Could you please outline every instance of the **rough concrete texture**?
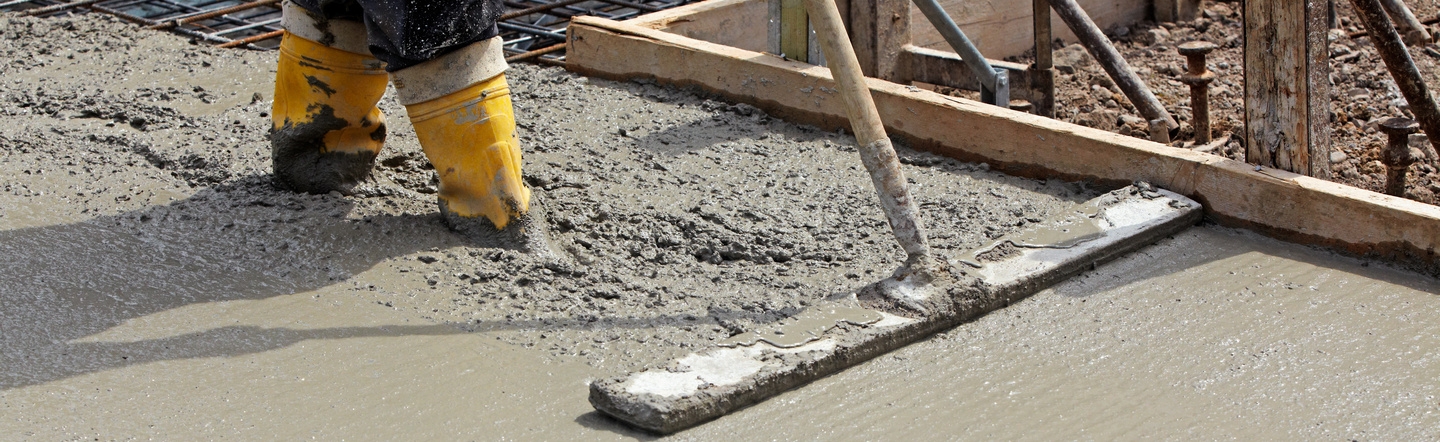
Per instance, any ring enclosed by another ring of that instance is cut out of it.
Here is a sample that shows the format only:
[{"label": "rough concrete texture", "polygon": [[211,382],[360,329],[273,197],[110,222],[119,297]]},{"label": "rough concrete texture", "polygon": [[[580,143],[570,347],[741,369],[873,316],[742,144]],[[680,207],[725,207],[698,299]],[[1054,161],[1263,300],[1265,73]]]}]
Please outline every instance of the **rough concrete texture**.
[{"label": "rough concrete texture", "polygon": [[[1180,195],[1141,184],[1111,192],[1068,211],[968,254],[977,260],[954,264],[957,278],[935,278],[924,286],[888,278],[875,285],[889,290],[868,288],[809,307],[781,325],[738,335],[713,347],[678,359],[665,366],[591,384],[590,402],[600,411],[644,429],[664,434],[686,429],[881,355],[1019,300],[1065,278],[1196,224],[1202,213],[1200,205]],[[1004,244],[1012,253],[991,255]]]},{"label": "rough concrete texture", "polygon": [[[757,111],[644,84],[590,81],[556,70],[516,65],[512,74],[531,184],[552,198],[547,224],[575,264],[549,267],[520,253],[475,246],[443,226],[435,208],[433,180],[401,108],[389,96],[382,102],[392,129],[375,176],[379,191],[361,196],[305,195],[272,188],[266,139],[274,54],[213,49],[103,18],[34,19],[0,16],[0,294],[0,433],[8,439],[632,439],[645,437],[591,411],[586,382],[658,364],[881,278],[904,258],[887,233],[848,138],[773,121]],[[1132,434],[1179,438],[1436,438],[1436,326],[1425,319],[1440,308],[1435,281],[1230,231],[1193,228],[1175,239],[922,344],[877,360],[676,436],[698,439],[928,436],[1085,438]],[[1016,179],[950,160],[903,152],[936,247],[949,258],[1096,195],[1081,185]]]}]

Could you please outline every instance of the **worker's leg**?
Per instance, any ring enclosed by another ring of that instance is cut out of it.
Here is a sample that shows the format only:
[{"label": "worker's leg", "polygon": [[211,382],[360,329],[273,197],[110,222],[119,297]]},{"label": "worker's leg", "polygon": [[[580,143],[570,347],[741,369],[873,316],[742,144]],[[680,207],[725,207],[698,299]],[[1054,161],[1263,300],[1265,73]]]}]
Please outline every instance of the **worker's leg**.
[{"label": "worker's leg", "polygon": [[314,193],[336,191],[351,194],[356,185],[368,177],[386,136],[385,120],[376,105],[383,94],[388,80],[383,64],[369,53],[365,27],[360,21],[359,7],[352,2],[317,0],[286,1],[282,4],[285,33],[280,47],[272,115],[272,162],[277,185],[295,190]]},{"label": "worker's leg", "polygon": [[371,43],[377,57],[387,62],[401,104],[405,104],[421,145],[440,177],[439,206],[448,223],[458,229],[485,219],[492,228],[502,229],[529,211],[531,192],[521,179],[521,152],[516,138],[514,114],[504,72],[507,67],[495,22],[504,5],[498,0],[453,0],[442,2],[422,2],[399,0],[359,0],[364,7]]}]

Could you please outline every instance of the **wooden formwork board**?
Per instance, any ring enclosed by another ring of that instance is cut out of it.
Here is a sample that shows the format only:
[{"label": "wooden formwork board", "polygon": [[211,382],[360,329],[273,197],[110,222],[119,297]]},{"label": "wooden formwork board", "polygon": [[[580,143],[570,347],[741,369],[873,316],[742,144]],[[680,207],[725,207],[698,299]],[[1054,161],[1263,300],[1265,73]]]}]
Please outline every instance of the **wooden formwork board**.
[{"label": "wooden formwork board", "polygon": [[[1033,13],[1029,2],[1021,0],[939,0],[940,5],[948,12],[956,23],[986,56],[992,58],[1001,58],[1020,55],[1033,47],[1032,21]],[[1153,0],[1076,0],[1101,30],[1119,26],[1129,26],[1149,18]],[[911,38],[913,44],[927,48],[948,50],[949,46],[913,3],[910,7],[911,13]],[[1072,43],[1078,40],[1053,11],[1052,18],[1054,37]]]},{"label": "wooden formwork board", "polygon": [[[768,6],[767,0],[712,0],[652,13],[625,22],[658,29],[663,28],[673,33],[748,50],[763,51],[766,47],[766,32],[756,32],[756,27],[765,23]],[[1020,55],[1033,48],[1032,9],[1028,3],[1011,0],[939,0],[940,4],[983,54],[993,59]],[[1152,0],[1078,0],[1079,4],[1102,29],[1132,25],[1148,18]],[[910,43],[923,48],[951,50],[948,44],[914,4],[909,4],[910,25]],[[1053,37],[1072,43],[1078,40],[1052,11]],[[850,0],[837,0],[849,27],[847,9]],[[1173,0],[1188,3],[1195,0]]]},{"label": "wooden formwork board", "polygon": [[[1356,255],[1392,261],[1432,275],[1440,275],[1440,208],[1326,181],[1268,168],[1259,170],[1249,164],[939,94],[909,86],[867,78],[877,106],[891,135],[917,148],[968,161],[983,161],[1005,172],[1023,176],[1087,181],[1116,186],[1143,179],[1202,202],[1208,218],[1225,225],[1248,228],[1290,241],[1333,248]],[[848,126],[844,105],[827,68],[783,60],[775,56],[698,40],[643,26],[590,17],[577,17],[569,28],[568,69],[587,75],[616,79],[649,78],[667,84],[698,87],[729,100],[755,105],[780,118],[832,130]]]}]

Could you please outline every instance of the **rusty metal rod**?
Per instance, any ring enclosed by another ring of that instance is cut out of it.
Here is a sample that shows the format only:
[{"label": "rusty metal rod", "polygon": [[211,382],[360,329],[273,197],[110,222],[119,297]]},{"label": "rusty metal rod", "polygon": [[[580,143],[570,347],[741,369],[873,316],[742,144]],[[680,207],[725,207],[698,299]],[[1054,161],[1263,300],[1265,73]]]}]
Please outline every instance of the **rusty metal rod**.
[{"label": "rusty metal rod", "polygon": [[593,0],[565,0],[560,2],[541,5],[527,8],[503,14],[502,14],[498,20],[508,20],[532,14],[548,11],[557,8]]},{"label": "rusty metal rod", "polygon": [[1398,32],[1388,18],[1379,0],[1352,0],[1355,11],[1371,34],[1371,41],[1375,46],[1396,84],[1406,100],[1413,115],[1436,149],[1440,152],[1440,111],[1422,78]]},{"label": "rusty metal rod", "polygon": [[120,11],[104,7],[97,4],[92,4],[84,6],[94,11],[111,15],[133,23],[145,26],[156,24],[155,21]]},{"label": "rusty metal rod", "polygon": [[284,30],[277,30],[252,36],[237,40],[233,40],[228,42],[216,45],[219,48],[231,48],[246,45],[268,39],[283,36]]},{"label": "rusty metal rod", "polygon": [[631,8],[647,12],[656,12],[662,9],[656,7],[634,2],[623,0],[595,0],[602,2]]},{"label": "rusty metal rod", "polygon": [[206,20],[237,12],[279,3],[281,0],[261,0],[252,2],[221,9],[177,18],[171,20],[147,27],[148,29],[157,30],[163,30],[181,26],[193,22]]},{"label": "rusty metal rod", "polygon": [[1201,145],[1211,143],[1211,128],[1209,118],[1208,84],[1215,79],[1216,75],[1207,69],[1206,55],[1218,47],[1214,44],[1203,41],[1192,41],[1177,46],[1178,52],[1187,58],[1187,72],[1181,76],[1181,82],[1190,85],[1192,114],[1192,124],[1195,131],[1195,145]]},{"label": "rusty metal rod", "polygon": [[566,43],[561,43],[555,45],[514,55],[506,58],[505,61],[511,63],[526,60],[565,49],[567,45]]},{"label": "rusty metal rod", "polygon": [[1077,37],[1081,43],[1104,69],[1147,121],[1161,120],[1169,132],[1178,131],[1179,125],[1140,78],[1136,74],[1100,29],[1074,0],[1050,0],[1051,6]]},{"label": "rusty metal rod", "polygon": [[1393,196],[1404,197],[1407,178],[1408,167],[1418,161],[1422,155],[1409,147],[1408,137],[1418,129],[1418,123],[1414,120],[1404,118],[1392,117],[1380,122],[1379,129],[1387,135],[1387,145],[1381,153],[1381,162],[1387,167],[1387,177],[1385,187],[1385,193]]},{"label": "rusty metal rod", "polygon": [[87,6],[105,0],[80,0],[74,2],[54,5],[50,6],[25,10],[21,11],[19,15],[26,16],[35,16],[62,11],[74,8]]},{"label": "rusty metal rod", "polygon": [[828,66],[844,100],[851,125],[856,137],[862,162],[869,173],[895,237],[907,254],[907,267],[915,269],[931,266],[928,247],[917,204],[909,192],[894,148],[886,133],[837,8],[833,0],[805,0],[805,6]]}]

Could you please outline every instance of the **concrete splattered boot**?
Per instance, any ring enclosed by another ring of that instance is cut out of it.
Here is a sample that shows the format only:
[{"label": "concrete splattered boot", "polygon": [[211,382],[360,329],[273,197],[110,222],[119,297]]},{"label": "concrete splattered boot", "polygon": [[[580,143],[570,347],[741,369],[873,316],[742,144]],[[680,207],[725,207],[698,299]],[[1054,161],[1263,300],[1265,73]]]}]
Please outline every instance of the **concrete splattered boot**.
[{"label": "concrete splattered boot", "polygon": [[453,229],[489,246],[511,248],[548,253],[541,218],[532,202],[532,192],[522,179],[521,158],[509,88],[503,72],[507,68],[501,49],[502,41],[497,37],[476,43],[436,59],[391,73],[400,101],[405,104],[423,150],[439,175],[438,205],[444,220]]},{"label": "concrete splattered boot", "polygon": [[386,134],[385,118],[376,105],[385,91],[389,79],[381,62],[369,54],[364,25],[358,22],[339,20],[326,20],[285,1],[284,20],[287,31],[280,46],[272,117],[272,163],[277,186],[293,190],[314,193],[340,192],[347,195],[355,192],[357,184],[369,178],[375,159],[383,145]]}]

